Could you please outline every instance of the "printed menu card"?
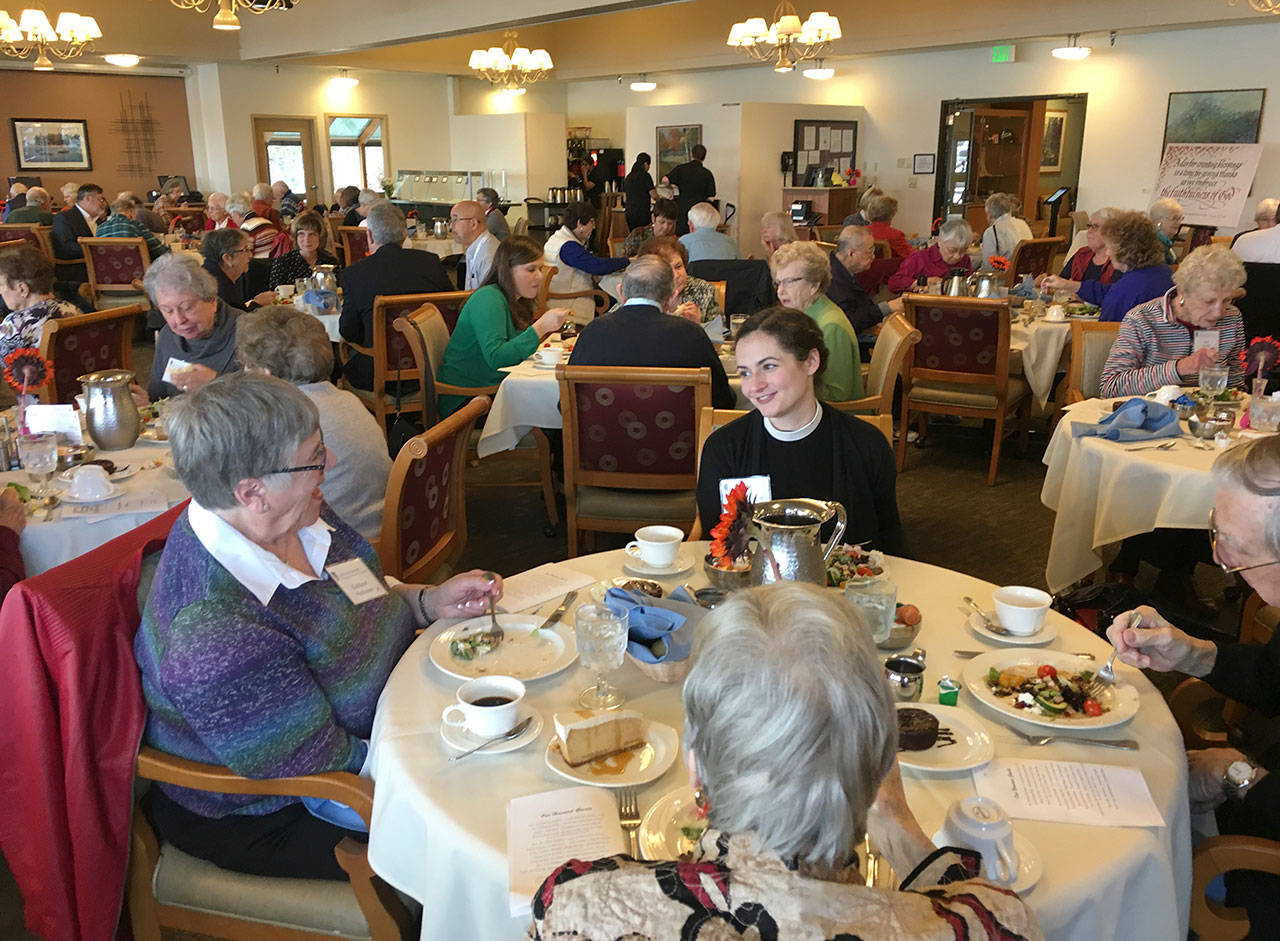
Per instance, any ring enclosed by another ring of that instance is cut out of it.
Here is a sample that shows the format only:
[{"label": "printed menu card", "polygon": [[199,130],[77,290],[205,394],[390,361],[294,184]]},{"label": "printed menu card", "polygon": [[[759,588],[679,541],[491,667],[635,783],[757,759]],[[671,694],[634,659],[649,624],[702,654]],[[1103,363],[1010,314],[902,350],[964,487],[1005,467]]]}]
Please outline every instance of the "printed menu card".
[{"label": "printed menu card", "polygon": [[973,774],[977,792],[998,802],[1010,817],[1099,826],[1163,827],[1165,823],[1153,801],[1141,771],[1135,768],[1091,763],[1006,758],[995,760]]}]

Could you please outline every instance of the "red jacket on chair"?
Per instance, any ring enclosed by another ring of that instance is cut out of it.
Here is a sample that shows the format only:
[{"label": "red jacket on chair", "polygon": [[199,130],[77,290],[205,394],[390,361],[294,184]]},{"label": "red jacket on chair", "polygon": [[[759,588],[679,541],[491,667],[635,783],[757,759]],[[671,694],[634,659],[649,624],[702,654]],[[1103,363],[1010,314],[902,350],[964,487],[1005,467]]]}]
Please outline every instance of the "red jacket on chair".
[{"label": "red jacket on chair", "polygon": [[26,928],[46,939],[109,939],[115,936],[121,910],[129,847],[136,758],[145,720],[145,709],[132,642],[141,618],[136,596],[143,556],[162,547],[185,502],[136,529],[62,565],[15,585],[0,608],[0,639],[9,668],[0,688],[1,729],[0,796],[0,845],[26,901]]}]

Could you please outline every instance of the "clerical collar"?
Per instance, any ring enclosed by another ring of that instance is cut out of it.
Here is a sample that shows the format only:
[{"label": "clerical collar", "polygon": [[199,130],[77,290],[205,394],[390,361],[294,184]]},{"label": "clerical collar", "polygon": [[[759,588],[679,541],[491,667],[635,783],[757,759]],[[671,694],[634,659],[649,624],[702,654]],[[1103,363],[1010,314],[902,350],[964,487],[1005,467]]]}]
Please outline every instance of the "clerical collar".
[{"label": "clerical collar", "polygon": [[802,440],[812,433],[819,426],[822,416],[822,411],[820,403],[815,403],[815,412],[811,420],[798,429],[788,431],[775,428],[768,417],[763,417],[764,427],[768,434],[776,440],[787,442],[792,442]]}]

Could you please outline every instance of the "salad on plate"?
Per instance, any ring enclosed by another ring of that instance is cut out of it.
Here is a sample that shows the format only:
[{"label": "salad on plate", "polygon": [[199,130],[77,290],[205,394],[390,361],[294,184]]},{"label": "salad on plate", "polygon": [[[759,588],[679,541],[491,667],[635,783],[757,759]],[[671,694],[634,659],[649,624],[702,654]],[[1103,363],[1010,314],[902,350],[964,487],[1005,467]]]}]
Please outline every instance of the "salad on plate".
[{"label": "salad on plate", "polygon": [[1001,698],[1012,697],[1011,707],[1021,710],[1028,710],[1031,714],[1054,719],[1096,718],[1110,711],[1110,707],[1091,697],[1086,691],[1094,676],[1091,670],[1076,672],[1061,671],[1051,664],[1040,664],[1032,667],[1020,666],[989,669],[986,676],[986,684],[994,696]]}]

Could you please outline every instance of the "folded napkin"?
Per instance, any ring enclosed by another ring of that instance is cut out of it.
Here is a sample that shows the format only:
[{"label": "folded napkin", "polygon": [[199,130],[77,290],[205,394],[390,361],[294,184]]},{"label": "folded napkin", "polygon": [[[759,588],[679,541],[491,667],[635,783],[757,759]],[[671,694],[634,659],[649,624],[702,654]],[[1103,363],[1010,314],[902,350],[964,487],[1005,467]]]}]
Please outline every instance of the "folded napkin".
[{"label": "folded napkin", "polygon": [[1018,285],[1010,289],[1009,295],[1032,299],[1038,299],[1040,294],[1033,281],[1032,275],[1029,272]]},{"label": "folded napkin", "polygon": [[338,298],[336,293],[332,291],[310,288],[302,296],[303,303],[329,310],[335,310],[338,305]]},{"label": "folded napkin", "polygon": [[1072,422],[1072,436],[1077,437],[1094,435],[1111,440],[1122,442],[1140,441],[1180,436],[1181,430],[1176,411],[1157,402],[1136,397],[1122,404],[1118,409],[1095,424],[1084,422]]},{"label": "folded napkin", "polygon": [[[628,638],[627,650],[636,659],[646,663],[654,663],[683,660],[689,656],[691,647],[690,643],[679,641],[672,635],[686,623],[686,616],[669,608],[652,605],[648,596],[638,592],[629,592],[619,588],[609,588],[605,594],[605,604],[614,614],[627,616]],[[665,649],[661,655],[656,655],[651,646],[660,638],[664,643]]]}]

